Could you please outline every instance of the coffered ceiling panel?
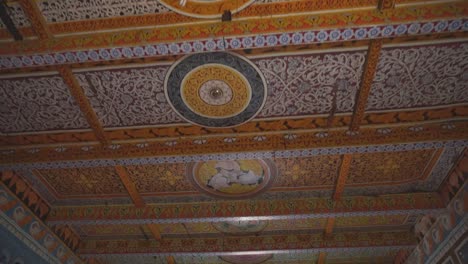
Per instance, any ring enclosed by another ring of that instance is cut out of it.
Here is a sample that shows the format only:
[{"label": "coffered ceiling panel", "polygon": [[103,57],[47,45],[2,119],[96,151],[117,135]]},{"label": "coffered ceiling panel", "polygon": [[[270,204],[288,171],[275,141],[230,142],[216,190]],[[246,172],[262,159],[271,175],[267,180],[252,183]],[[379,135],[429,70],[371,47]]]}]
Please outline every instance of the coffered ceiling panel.
[{"label": "coffered ceiling panel", "polygon": [[134,182],[139,193],[144,194],[172,193],[183,192],[197,192],[186,176],[186,164],[182,163],[167,163],[165,164],[161,164],[137,166],[128,166],[127,169],[130,179]]},{"label": "coffered ceiling panel", "polygon": [[[378,110],[421,107],[444,105],[468,102],[468,44],[464,43],[453,43],[453,44],[416,46],[410,47],[394,47],[384,48],[381,52],[381,58],[379,62],[377,71],[367,104],[367,110]],[[449,25],[438,24],[437,27],[446,27]]]},{"label": "coffered ceiling panel", "polygon": [[[365,58],[365,52],[359,51],[352,52],[324,53],[300,55],[280,56],[252,59],[264,76],[268,85],[268,95],[264,106],[258,116],[263,118],[321,114],[327,114],[331,112],[352,112],[354,104],[354,100],[359,83],[360,74]],[[105,127],[120,127],[124,126],[170,124],[184,122],[172,109],[168,103],[164,91],[164,80],[169,66],[157,65],[149,67],[127,69],[81,72],[76,75],[98,116]],[[111,52],[108,56],[117,56]],[[120,53],[116,48],[115,52]]]},{"label": "coffered ceiling panel", "polygon": [[336,53],[330,53],[306,54],[298,56],[281,56],[254,60],[266,78],[268,85],[268,96],[265,105],[260,113],[260,117],[286,116],[320,114],[335,112],[351,112],[353,109],[355,95],[359,84],[359,80],[365,58],[365,52],[340,52]]},{"label": "coffered ceiling panel", "polygon": [[[463,0],[348,0],[344,1],[290,0],[4,0],[0,22],[0,212],[0,229],[10,232],[22,241],[35,241],[32,249],[63,264],[139,264],[218,264],[403,263],[408,255],[422,263],[444,256],[444,241],[466,234],[462,226],[468,154],[468,2]],[[11,38],[15,29],[4,27],[9,15],[22,37]],[[419,243],[426,222],[435,223]]]},{"label": "coffered ceiling panel", "polygon": [[346,183],[350,185],[376,185],[395,184],[400,182],[413,181],[422,177],[426,167],[434,154],[434,150],[419,150],[415,151],[412,151],[389,153],[356,154],[353,157],[347,182]]},{"label": "coffered ceiling panel", "polygon": [[25,132],[51,130],[76,129],[88,128],[89,127],[85,119],[66,85],[61,77],[53,75],[51,76],[30,77],[22,78],[10,78],[0,79],[0,131],[4,133]]},{"label": "coffered ceiling panel", "polygon": [[85,93],[89,98],[91,104],[95,110],[102,123],[106,127],[113,127],[152,124],[158,124],[177,123],[183,121],[170,107],[164,94],[164,88],[163,83],[168,66],[156,66],[154,67],[124,70],[110,70],[79,73],[77,77]]},{"label": "coffered ceiling panel", "polygon": [[338,176],[338,172],[341,161],[341,157],[338,155],[332,155],[328,156],[316,156],[304,158],[274,159],[279,172],[279,176],[273,186],[279,188],[283,187],[288,188],[307,187],[312,189],[323,188],[332,188],[334,185]]},{"label": "coffered ceiling panel", "polygon": [[85,196],[116,195],[128,195],[113,167],[95,167],[93,168],[81,168],[59,169],[49,169],[37,170],[37,174],[41,177],[54,193],[61,197]]}]

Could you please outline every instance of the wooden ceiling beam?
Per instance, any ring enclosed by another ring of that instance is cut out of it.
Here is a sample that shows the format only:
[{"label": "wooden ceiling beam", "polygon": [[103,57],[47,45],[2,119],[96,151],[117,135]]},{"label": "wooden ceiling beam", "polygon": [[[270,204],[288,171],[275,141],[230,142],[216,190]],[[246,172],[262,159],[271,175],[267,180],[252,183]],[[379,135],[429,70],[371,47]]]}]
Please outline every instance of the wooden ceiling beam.
[{"label": "wooden ceiling beam", "polygon": [[[144,208],[146,205],[143,199],[136,188],[135,184],[131,180],[125,167],[121,166],[115,166],[115,169],[122,183],[126,189],[136,208]],[[155,239],[159,241],[162,237],[160,231],[159,225],[157,224],[147,224],[146,226],[150,231],[152,235]]]},{"label": "wooden ceiling beam", "polygon": [[357,94],[353,116],[350,127],[350,131],[357,131],[364,117],[368,99],[378,64],[383,42],[380,38],[377,40],[371,40],[368,50],[365,64],[363,69],[363,73],[360,82],[360,88]]},{"label": "wooden ceiling beam", "polygon": [[44,40],[45,39],[50,39],[54,37],[48,27],[47,23],[40,10],[37,4],[37,1],[33,0],[18,0],[19,3],[22,9],[28,18],[34,30],[40,39]]},{"label": "wooden ceiling beam", "polygon": [[[243,220],[282,220],[304,218],[313,219],[331,217],[369,216],[378,215],[390,215],[419,212],[424,213],[433,213],[445,208],[439,193],[411,193],[409,194],[397,194],[377,196],[358,196],[344,197],[338,201],[328,198],[306,198],[286,200],[255,200],[255,211],[245,210],[252,207],[252,201],[247,200],[231,201],[219,201],[192,203],[160,204],[148,204],[143,208],[136,208],[132,205],[116,205],[109,208],[98,205],[76,206],[54,206],[48,218],[50,224],[125,224],[172,223],[182,223],[198,221],[205,222],[217,222],[230,220],[234,221]],[[234,208],[234,210],[226,208]]]},{"label": "wooden ceiling beam", "polygon": [[107,145],[107,140],[105,135],[104,130],[99,119],[96,114],[83,90],[78,81],[69,67],[63,66],[58,68],[58,71],[65,83],[69,88],[71,94],[75,100],[87,121],[94,133],[96,137],[103,145]]},{"label": "wooden ceiling beam", "polygon": [[[216,236],[192,237],[169,237],[164,239],[164,243],[139,243],[138,240],[125,240],[121,239],[111,240],[90,240],[84,241],[83,246],[80,250],[80,255],[84,257],[91,256],[95,256],[95,254],[113,254],[138,256],[140,254],[168,255],[173,256],[202,253],[228,254],[233,252],[238,253],[250,251],[255,254],[282,253],[299,253],[301,250],[327,253],[332,252],[338,248],[347,249],[365,247],[371,249],[378,247],[392,247],[411,248],[417,243],[413,233],[407,231],[377,232],[346,232],[334,234],[329,238],[323,239],[321,234],[292,234],[256,235],[237,237],[227,237],[220,235]],[[249,246],[247,250],[245,244],[248,240]],[[343,237],[346,237],[346,243],[343,243]],[[128,246],[137,244],[138,247]],[[276,244],[270,241],[278,241]]]},{"label": "wooden ceiling beam", "polygon": [[[338,201],[340,200],[345,187],[345,184],[348,177],[351,163],[352,159],[352,154],[346,154],[342,156],[342,159],[338,176],[337,182],[335,187],[335,191],[333,197],[334,202]],[[330,236],[333,232],[333,231],[335,224],[335,217],[328,217],[325,229],[324,234],[326,237]]]},{"label": "wooden ceiling beam", "polygon": [[340,200],[345,187],[345,184],[348,177],[352,160],[352,155],[350,154],[346,154],[342,156],[342,159],[339,173],[334,193],[333,198],[335,201]]},{"label": "wooden ceiling beam", "polygon": [[336,218],[334,217],[329,217],[327,220],[327,221],[324,233],[325,237],[329,237],[333,232],[334,226],[335,226],[335,222]]},{"label": "wooden ceiling beam", "polygon": [[[237,127],[220,129],[221,128],[211,129],[189,124],[182,125],[164,126],[132,127],[108,130],[104,131],[106,138],[110,141],[117,141],[121,144],[127,142],[135,142],[136,140],[147,141],[155,140],[155,135],[157,135],[157,140],[175,139],[180,137],[198,139],[203,135],[213,137],[233,134],[240,135],[245,134],[260,133],[266,136],[270,134],[282,132],[287,133],[291,133],[294,131],[304,131],[318,129],[324,129],[327,121],[327,117],[321,116],[307,116],[303,117],[284,117],[272,120],[253,120]],[[439,122],[447,122],[468,117],[468,105],[455,105],[453,106],[446,106],[427,109],[418,109],[398,111],[387,111],[379,113],[366,113],[363,122],[368,127],[385,125],[388,126],[402,126],[408,123],[419,124]],[[31,147],[37,148],[44,147],[48,145],[65,144],[79,144],[94,143],[96,140],[93,131],[53,131],[48,133],[11,135],[0,135],[0,148]],[[352,114],[341,114],[334,117],[332,127],[342,129],[348,128],[351,122]]]},{"label": "wooden ceiling beam", "polygon": [[146,205],[144,201],[138,192],[135,185],[131,180],[126,169],[122,166],[115,166],[115,169],[122,183],[126,189],[129,195],[137,208],[142,208]]},{"label": "wooden ceiling beam", "polygon": [[167,263],[168,264],[176,264],[175,260],[173,256],[168,256],[166,257]]},{"label": "wooden ceiling beam", "polygon": [[[0,164],[8,164],[8,168],[21,169],[26,162],[30,168],[37,168],[36,162],[44,162],[75,161],[85,164],[91,159],[103,160],[108,159],[116,159],[127,160],[137,158],[166,158],[174,156],[187,156],[196,155],[200,156],[223,153],[256,152],[285,151],[299,149],[311,151],[315,149],[327,151],[330,147],[340,151],[347,149],[348,153],[358,153],[363,152],[358,147],[366,148],[370,146],[376,146],[375,152],[379,152],[383,145],[390,145],[398,148],[401,145],[414,145],[415,148],[420,149],[421,144],[426,144],[432,149],[435,142],[440,142],[441,147],[451,147],[455,144],[464,145],[468,128],[468,121],[458,120],[451,120],[449,124],[457,128],[448,130],[444,123],[431,122],[414,124],[404,124],[397,126],[391,126],[391,133],[383,134],[379,132],[381,127],[362,126],[357,135],[350,135],[346,127],[330,130],[325,133],[321,130],[308,130],[284,131],[277,133],[241,133],[210,135],[195,137],[186,137],[170,138],[164,137],[165,133],[172,130],[172,128],[161,129],[157,135],[152,130],[153,138],[143,139],[137,139],[138,135],[141,131],[136,130],[135,137],[124,134],[129,140],[123,141],[113,141],[111,146],[95,144],[97,142],[72,144],[54,144],[41,147],[39,153],[30,151],[38,148],[34,146],[0,148]],[[236,145],[223,141],[226,137],[235,137]],[[256,135],[264,136],[268,139],[260,142],[254,139]],[[56,152],[58,146],[66,146],[67,152]],[[284,136],[288,134],[293,134],[295,138],[291,141]],[[204,139],[204,144],[197,144],[195,139]],[[320,133],[325,134],[325,137],[319,137]],[[417,131],[410,129],[414,127],[418,128]],[[88,147],[86,151],[82,149]]]},{"label": "wooden ceiling beam", "polygon": [[162,237],[160,231],[159,225],[155,224],[147,224],[148,229],[149,229],[153,236],[156,240],[161,240]]},{"label": "wooden ceiling beam", "polygon": [[317,264],[325,264],[326,262],[325,263],[326,257],[326,253],[324,252],[320,252],[319,255],[318,259]]},{"label": "wooden ceiling beam", "polygon": [[[398,7],[390,12],[381,13],[376,8],[352,10],[320,14],[320,19],[315,15],[301,13],[292,15],[275,17],[267,16],[259,16],[246,20],[234,20],[227,25],[222,22],[205,21],[198,23],[189,23],[182,25],[173,25],[158,27],[130,29],[126,28],[108,32],[95,32],[87,34],[74,34],[57,38],[53,41],[47,40],[27,40],[15,44],[6,42],[0,44],[0,55],[16,56],[25,52],[29,54],[48,54],[55,56],[55,52],[100,51],[96,49],[116,47],[131,47],[135,45],[149,44],[168,43],[180,41],[179,44],[215,38],[219,39],[233,37],[240,38],[244,36],[271,34],[271,32],[282,32],[286,30],[290,32],[303,32],[319,28],[336,29],[356,28],[358,27],[367,28],[371,20],[373,25],[380,26],[388,25],[389,21],[393,24],[406,24],[414,22],[429,21],[436,22],[457,18],[461,18],[468,13],[467,5],[462,0],[448,3],[438,3],[423,5]],[[285,45],[278,42],[279,47]],[[387,37],[397,37],[396,34]],[[87,61],[93,60],[88,57]]]},{"label": "wooden ceiling beam", "polygon": [[[56,70],[56,66],[65,65],[73,69],[83,69],[99,67],[130,67],[132,64],[139,68],[143,64],[168,63],[174,62],[184,56],[184,54],[174,54],[172,55],[165,55],[141,58],[127,58],[115,59],[107,61],[69,62],[64,62],[63,64],[49,65],[32,65],[27,67],[17,68],[0,68],[0,74],[19,74],[32,73],[30,74],[52,71]],[[369,46],[369,40],[354,40],[338,42],[322,43],[303,45],[292,45],[241,50],[230,50],[245,57],[260,55],[268,53],[272,56],[279,54],[283,55],[288,52],[303,52],[307,50],[323,50],[324,52],[329,49],[348,48],[361,48]],[[399,36],[391,38],[383,39],[384,44],[404,44],[415,43],[415,46],[419,42],[467,38],[468,32],[442,32],[424,35]]]}]

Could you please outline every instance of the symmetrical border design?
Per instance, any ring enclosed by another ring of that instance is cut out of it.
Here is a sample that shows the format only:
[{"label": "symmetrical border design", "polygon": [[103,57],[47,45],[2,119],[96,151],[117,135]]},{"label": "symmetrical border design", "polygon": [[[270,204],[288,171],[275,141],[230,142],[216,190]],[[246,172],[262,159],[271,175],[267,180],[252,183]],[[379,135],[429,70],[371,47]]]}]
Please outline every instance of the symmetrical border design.
[{"label": "symmetrical border design", "polygon": [[[22,237],[26,237],[31,243],[26,244],[34,251],[47,260],[49,260],[53,263],[77,264],[82,262],[49,228],[45,225],[20,201],[0,182],[0,193],[4,199],[6,199],[4,203],[0,205],[1,210],[0,215],[1,224],[10,228],[8,229],[21,240],[26,241]],[[36,228],[33,228],[33,223],[35,223]],[[22,236],[18,236],[20,233]]]},{"label": "symmetrical border design", "polygon": [[465,182],[464,186],[452,200],[443,214],[439,214],[436,221],[426,233],[423,239],[408,258],[406,263],[437,263],[458,239],[468,231],[468,215],[466,209],[466,197],[468,193],[468,182]]},{"label": "symmetrical border design", "polygon": [[365,197],[361,196],[345,197],[339,201],[325,198],[292,199],[286,200],[279,199],[219,201],[192,203],[160,204],[148,204],[143,208],[136,208],[132,205],[98,206],[66,206],[53,208],[48,218],[48,224],[74,224],[78,225],[97,224],[139,224],[162,223],[215,222],[234,221],[265,220],[308,219],[334,217],[361,216],[430,213],[440,212],[444,205],[437,193],[414,193],[412,194],[386,195],[375,197]]},{"label": "symmetrical border design", "polygon": [[[427,142],[420,145],[432,146],[432,148],[465,146],[466,132],[468,128],[468,122],[459,121],[446,124],[427,124],[419,126],[394,127],[383,129],[379,127],[371,128],[363,128],[357,133],[351,133],[345,129],[339,130],[327,130],[296,133],[286,133],[247,135],[234,136],[230,135],[215,137],[201,137],[197,139],[186,138],[168,139],[149,141],[137,141],[121,143],[116,143],[106,146],[91,143],[79,145],[58,145],[41,148],[34,147],[13,149],[4,149],[0,151],[1,163],[6,164],[29,163],[34,162],[50,162],[68,160],[82,160],[86,159],[105,160],[96,162],[105,164],[120,165],[115,160],[125,163],[129,156],[133,158],[153,157],[157,156],[161,157],[176,156],[184,152],[185,156],[165,158],[161,160],[200,161],[192,156],[203,156],[207,155],[218,156],[223,153],[252,152],[264,152],[268,154],[258,158],[268,158],[272,156],[272,148],[279,151],[294,150],[299,153],[303,150],[312,148],[321,149],[347,149],[347,147],[354,146],[349,149],[368,148],[362,146],[381,144],[381,145],[396,144],[403,146],[417,142]],[[0,169],[9,168],[0,165]],[[328,153],[337,154],[336,150]],[[438,139],[438,144],[433,140]]]},{"label": "symmetrical border design", "polygon": [[189,54],[201,52],[209,52],[246,49],[292,45],[298,45],[358,40],[366,40],[396,37],[460,31],[464,32],[468,31],[468,19],[456,19],[454,20],[443,20],[431,22],[415,23],[406,23],[395,25],[386,25],[363,27],[355,27],[332,29],[319,29],[307,31],[298,31],[290,33],[260,34],[256,36],[225,37],[202,39],[194,41],[178,41],[155,44],[141,45],[131,45],[123,47],[116,45],[112,48],[90,48],[86,50],[73,50],[61,52],[56,48],[45,54],[41,54],[39,47],[31,46],[31,52],[40,52],[34,55],[5,55],[20,52],[17,47],[5,48],[0,57],[0,70],[5,69],[59,65],[75,63],[102,62],[123,59],[145,58],[159,56]]}]

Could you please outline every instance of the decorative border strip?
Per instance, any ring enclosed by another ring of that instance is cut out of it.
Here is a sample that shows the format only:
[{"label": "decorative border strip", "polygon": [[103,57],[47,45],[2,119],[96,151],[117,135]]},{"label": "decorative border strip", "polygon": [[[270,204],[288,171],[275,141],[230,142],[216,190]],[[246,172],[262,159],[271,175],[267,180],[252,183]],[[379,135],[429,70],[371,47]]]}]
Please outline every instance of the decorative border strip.
[{"label": "decorative border strip", "polygon": [[452,148],[460,148],[468,146],[468,140],[453,140],[451,141],[435,141],[416,143],[389,144],[362,146],[337,147],[315,148],[311,149],[291,150],[256,152],[227,153],[189,155],[152,157],[117,159],[94,159],[71,161],[43,162],[33,163],[7,164],[0,165],[0,170],[20,170],[43,169],[76,168],[87,167],[91,167],[139,165],[170,163],[204,162],[212,160],[228,160],[251,159],[261,159],[284,158],[306,157],[322,155],[335,155],[359,153],[393,152],[414,150],[427,149]]},{"label": "decorative border strip", "polygon": [[[462,187],[446,208],[444,214],[435,214],[437,220],[425,234],[422,240],[419,244],[406,260],[406,263],[434,263],[429,261],[434,259],[436,263],[445,253],[448,248],[447,243],[453,242],[452,236],[460,236],[464,234],[468,228],[468,215],[466,211],[466,204],[465,198],[468,192],[468,182],[465,182]],[[457,230],[463,228],[464,232],[457,232]],[[424,245],[428,246],[430,248],[425,248],[430,252],[426,252]],[[452,229],[450,229],[451,226],[456,226]]]},{"label": "decorative border strip", "polygon": [[[56,259],[53,263],[78,264],[82,262],[60,239],[40,220],[19,200],[12,194],[10,190],[1,183],[0,184],[0,192],[7,201],[0,205],[0,219],[9,221],[9,223],[14,225],[17,230],[21,230],[23,235],[27,237],[32,241],[36,243],[35,245],[48,253],[52,259]],[[39,227],[37,233],[34,235],[31,227],[33,223],[37,223]],[[49,248],[45,250],[46,241],[46,237],[50,238],[51,244]],[[60,247],[63,251],[61,257],[58,256]],[[17,210],[24,214],[15,215]],[[15,222],[15,217],[17,218]]]},{"label": "decorative border strip", "polygon": [[[349,113],[334,115],[331,126],[327,126],[328,116],[320,116],[314,115],[301,117],[253,119],[248,124],[233,128],[223,129],[211,129],[185,124],[174,124],[169,127],[157,125],[138,127],[108,128],[104,130],[104,135],[109,141],[123,143],[129,141],[152,139],[157,135],[157,139],[175,139],[179,137],[198,139],[202,137],[212,137],[233,134],[239,135],[244,134],[260,133],[264,134],[281,132],[288,133],[295,131],[313,130],[320,131],[331,128],[336,129],[348,127],[353,116]],[[376,111],[365,115],[361,126],[388,126],[403,125],[415,122],[422,124],[429,122],[449,122],[468,118],[468,104],[463,104],[437,106],[433,108],[412,110],[408,109],[391,111]],[[68,131],[51,131],[38,133],[24,133],[4,135],[0,134],[0,146],[4,148],[19,146],[44,147],[48,145],[75,143],[85,144],[97,142],[93,131],[83,131],[72,130]]]},{"label": "decorative border strip", "polygon": [[415,193],[370,197],[358,196],[346,197],[337,202],[332,199],[320,198],[278,200],[266,199],[261,200],[213,201],[195,203],[191,202],[172,204],[149,204],[142,208],[136,208],[132,205],[106,206],[101,205],[95,206],[74,206],[54,207],[48,217],[48,223],[60,224],[75,223],[87,224],[102,223],[122,223],[133,224],[195,222],[239,220],[273,220],[318,218],[352,216],[368,216],[392,214],[417,214],[445,208],[440,196],[436,193]]},{"label": "decorative border strip", "polygon": [[387,25],[363,27],[355,27],[336,29],[326,29],[277,34],[261,34],[254,36],[215,38],[201,40],[142,45],[137,45],[126,47],[104,48],[63,52],[54,52],[47,54],[8,56],[0,56],[0,70],[4,69],[58,65],[75,63],[100,62],[122,59],[146,58],[157,56],[188,54],[194,53],[246,49],[292,45],[310,44],[358,40],[366,40],[414,35],[460,31],[464,32],[468,31],[468,19],[457,19],[418,23],[406,23],[395,25]]},{"label": "decorative border strip", "polygon": [[457,227],[453,229],[449,235],[446,237],[448,237],[438,248],[431,256],[431,258],[427,259],[425,263],[428,264],[434,263],[438,263],[443,256],[450,250],[454,243],[456,243],[458,239],[464,235],[468,230],[468,214],[464,216],[463,220],[459,223]]},{"label": "decorative border strip", "polygon": [[287,220],[295,220],[310,219],[346,217],[373,216],[383,216],[407,214],[409,213],[414,214],[439,214],[446,211],[443,209],[409,209],[407,210],[373,211],[359,212],[338,212],[328,213],[306,214],[277,215],[275,216],[254,216],[232,217],[218,217],[196,218],[182,218],[164,219],[160,218],[140,219],[126,219],[104,220],[49,220],[48,223],[52,225],[70,225],[70,224],[78,226],[89,225],[135,225],[158,224],[196,223],[209,222],[250,221],[264,221]]},{"label": "decorative border strip", "polygon": [[2,211],[0,211],[0,226],[5,228],[7,232],[9,232],[19,239],[26,246],[43,259],[49,263],[62,263],[58,259],[50,255],[48,251],[36,241],[28,234],[16,224]]},{"label": "decorative border strip", "polygon": [[127,254],[123,253],[121,254],[82,254],[80,255],[87,258],[96,257],[100,258],[107,257],[116,257],[128,255],[135,256],[161,256],[188,257],[195,256],[199,257],[210,256],[230,256],[245,255],[268,254],[313,254],[323,252],[339,254],[340,253],[354,253],[358,254],[363,251],[372,250],[386,249],[391,250],[406,250],[415,248],[413,245],[407,245],[405,246],[386,246],[380,247],[378,246],[370,247],[328,248],[304,249],[273,250],[240,251],[232,252],[206,252],[186,253],[182,252],[166,253],[135,253]]}]

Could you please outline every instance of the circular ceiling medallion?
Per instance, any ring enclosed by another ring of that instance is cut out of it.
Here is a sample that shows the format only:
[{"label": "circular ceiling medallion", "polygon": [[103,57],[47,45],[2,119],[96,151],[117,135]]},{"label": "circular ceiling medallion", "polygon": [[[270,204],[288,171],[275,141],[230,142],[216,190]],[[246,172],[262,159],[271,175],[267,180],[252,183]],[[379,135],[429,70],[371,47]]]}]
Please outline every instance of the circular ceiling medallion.
[{"label": "circular ceiling medallion", "polygon": [[238,221],[215,222],[211,224],[219,231],[223,233],[237,235],[242,235],[254,233],[258,233],[264,230],[268,224],[268,221],[252,220],[251,221],[247,220],[242,220]]},{"label": "circular ceiling medallion", "polygon": [[192,0],[158,0],[165,6],[175,12],[188,16],[200,18],[220,18],[224,11],[231,11],[231,13],[235,13],[245,8],[249,5],[253,3],[255,0]]},{"label": "circular ceiling medallion", "polygon": [[165,82],[165,91],[167,99],[174,110],[183,118],[192,123],[207,127],[230,127],[242,124],[253,118],[262,108],[266,98],[266,84],[262,75],[255,65],[238,55],[224,52],[215,52],[190,55],[175,63],[168,72]]},{"label": "circular ceiling medallion", "polygon": [[200,191],[215,197],[240,199],[253,196],[265,190],[271,185],[276,174],[276,169],[273,163],[268,160],[231,160],[227,161],[210,161],[194,163],[188,166],[188,175],[190,179]]},{"label": "circular ceiling medallion", "polygon": [[272,258],[274,256],[271,254],[258,254],[254,255],[241,255],[223,256],[219,256],[220,259],[226,262],[234,264],[259,264],[264,262]]},{"label": "circular ceiling medallion", "polygon": [[181,95],[184,102],[190,110],[204,117],[211,118],[228,118],[240,114],[248,105],[251,99],[251,89],[249,83],[241,73],[231,68],[217,64],[206,64],[198,67],[187,74],[183,80],[181,86]]}]

